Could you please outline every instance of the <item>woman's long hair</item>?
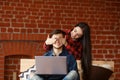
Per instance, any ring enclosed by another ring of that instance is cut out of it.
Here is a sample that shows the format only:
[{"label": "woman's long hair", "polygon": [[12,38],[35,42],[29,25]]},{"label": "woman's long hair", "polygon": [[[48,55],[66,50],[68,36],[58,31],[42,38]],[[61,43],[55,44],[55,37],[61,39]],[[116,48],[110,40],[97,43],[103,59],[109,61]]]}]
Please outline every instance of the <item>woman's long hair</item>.
[{"label": "woman's long hair", "polygon": [[92,61],[91,54],[91,43],[90,32],[90,28],[87,23],[83,22],[79,22],[81,23],[78,23],[75,27],[79,26],[83,31],[83,36],[82,37],[78,39],[82,44],[83,47],[82,50],[81,64],[82,70],[83,70],[82,75],[83,80],[90,80],[89,77],[90,79],[91,66],[92,62],[91,59]]}]

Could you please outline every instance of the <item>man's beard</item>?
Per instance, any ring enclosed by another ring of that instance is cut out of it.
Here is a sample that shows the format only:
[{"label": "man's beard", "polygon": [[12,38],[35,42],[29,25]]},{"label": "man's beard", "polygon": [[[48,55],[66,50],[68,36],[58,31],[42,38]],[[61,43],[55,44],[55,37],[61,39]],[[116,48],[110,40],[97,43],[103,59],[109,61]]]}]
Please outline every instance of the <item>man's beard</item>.
[{"label": "man's beard", "polygon": [[61,49],[63,46],[63,45],[59,47],[58,47],[53,46],[53,48],[57,49]]}]

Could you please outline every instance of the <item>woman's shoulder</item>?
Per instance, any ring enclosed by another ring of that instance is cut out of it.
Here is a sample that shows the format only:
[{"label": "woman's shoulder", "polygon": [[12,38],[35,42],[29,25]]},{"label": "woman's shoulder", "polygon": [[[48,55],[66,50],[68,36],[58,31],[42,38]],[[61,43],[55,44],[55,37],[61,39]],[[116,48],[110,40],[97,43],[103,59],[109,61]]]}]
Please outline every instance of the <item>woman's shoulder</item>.
[{"label": "woman's shoulder", "polygon": [[71,30],[69,29],[64,29],[63,31],[67,34],[69,34]]}]

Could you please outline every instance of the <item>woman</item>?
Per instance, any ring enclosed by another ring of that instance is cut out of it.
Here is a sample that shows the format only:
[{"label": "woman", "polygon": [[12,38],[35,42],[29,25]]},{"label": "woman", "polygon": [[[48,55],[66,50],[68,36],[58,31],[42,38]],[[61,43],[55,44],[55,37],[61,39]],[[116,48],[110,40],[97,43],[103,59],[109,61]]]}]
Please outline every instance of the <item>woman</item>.
[{"label": "woman", "polygon": [[[91,68],[91,46],[90,33],[90,29],[87,23],[83,22],[81,22],[77,24],[73,29],[65,31],[66,33],[66,39],[62,41],[64,42],[63,43],[68,51],[77,59],[75,60],[81,60],[81,62],[83,73],[82,71],[83,75],[82,73],[83,80],[89,80]],[[53,44],[56,40],[51,38],[48,36],[47,40],[46,40],[44,45],[44,49],[49,50],[51,49],[51,44]]]}]

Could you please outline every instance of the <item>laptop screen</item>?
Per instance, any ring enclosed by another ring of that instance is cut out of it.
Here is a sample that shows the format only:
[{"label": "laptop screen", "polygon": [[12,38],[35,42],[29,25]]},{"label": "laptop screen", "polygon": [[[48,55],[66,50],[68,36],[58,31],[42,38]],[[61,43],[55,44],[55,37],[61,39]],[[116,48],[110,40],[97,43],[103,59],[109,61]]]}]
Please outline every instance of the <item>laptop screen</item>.
[{"label": "laptop screen", "polygon": [[45,75],[62,75],[67,74],[67,65],[66,61],[67,63],[66,56],[35,56],[36,71],[36,74]]}]

